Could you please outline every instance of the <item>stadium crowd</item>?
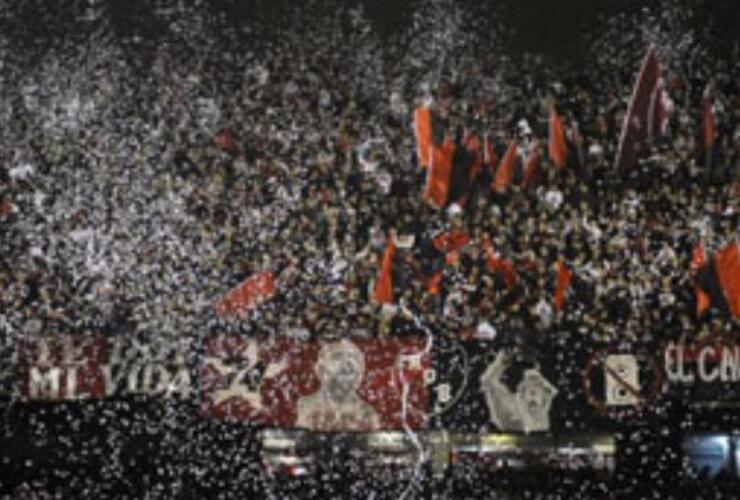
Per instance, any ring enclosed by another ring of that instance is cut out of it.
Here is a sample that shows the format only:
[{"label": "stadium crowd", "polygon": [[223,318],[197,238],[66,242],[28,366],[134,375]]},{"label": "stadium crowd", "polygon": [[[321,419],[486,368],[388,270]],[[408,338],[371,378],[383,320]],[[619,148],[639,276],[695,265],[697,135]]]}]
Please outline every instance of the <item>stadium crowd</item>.
[{"label": "stadium crowd", "polygon": [[[714,57],[699,34],[674,22],[686,9],[616,15],[597,27],[587,65],[559,65],[534,54],[510,55],[504,50],[508,27],[472,10],[463,13],[449,0],[430,0],[402,31],[383,40],[358,8],[336,9],[321,2],[303,2],[300,15],[284,17],[274,27],[227,28],[228,20],[204,20],[184,14],[154,38],[117,39],[104,27],[83,39],[50,39],[40,48],[26,47],[0,33],[0,362],[0,381],[15,343],[26,336],[63,332],[136,336],[144,340],[199,339],[214,331],[259,335],[406,335],[426,326],[439,335],[503,339],[504,343],[532,346],[556,333],[566,342],[692,338],[718,331],[737,333],[737,320],[716,308],[697,318],[693,277],[689,269],[696,244],[702,239],[708,255],[740,236],[740,56],[729,61]],[[423,196],[427,172],[419,166],[412,119],[417,106],[427,103],[445,120],[445,132],[457,137],[471,131],[490,137],[499,160],[513,138],[524,156],[548,138],[549,105],[554,104],[565,124],[569,154],[565,168],[555,167],[543,147],[541,175],[522,189],[520,170],[505,193],[494,193],[490,187],[499,162],[481,171],[463,207],[432,208]],[[656,46],[673,108],[666,136],[655,142],[626,173],[613,169],[619,136],[639,62],[651,42]],[[192,483],[217,488],[246,481],[232,478],[247,439],[224,434],[223,456],[191,457],[192,434],[189,428],[164,451],[180,457],[176,465],[150,464],[176,484],[188,470]],[[219,317],[215,305],[228,290],[263,270],[275,273],[277,294],[242,317]],[[389,238],[398,242],[392,282],[394,304],[379,304],[372,299]],[[707,86],[713,88],[716,140],[709,155],[699,141],[702,97]],[[433,248],[435,237],[453,231],[468,233],[473,241],[450,259]],[[498,256],[511,262],[518,276],[516,287],[489,268],[484,245],[488,239]],[[553,307],[560,258],[573,275],[560,312]],[[102,480],[79,479],[86,489],[103,488],[116,473],[100,468]],[[502,487],[519,491],[533,474],[509,474]],[[430,293],[429,275],[442,270],[439,293]],[[33,485],[23,485],[13,496],[35,498]],[[72,484],[62,473],[56,479],[66,487]]]},{"label": "stadium crowd", "polygon": [[[733,328],[726,315],[710,313],[697,323],[689,261],[700,237],[710,251],[737,238],[740,159],[738,64],[706,58],[685,63],[676,47],[657,46],[666,64],[664,75],[674,106],[667,133],[626,174],[613,171],[617,143],[634,77],[648,41],[643,35],[614,39],[621,28],[607,25],[588,67],[556,68],[534,55],[511,56],[469,45],[470,32],[456,16],[427,38],[411,30],[409,45],[382,44],[358,12],[349,10],[303,31],[288,23],[278,38],[260,41],[243,54],[220,50],[215,41],[175,51],[167,43],[145,49],[146,39],[132,42],[149,55],[148,63],[127,60],[124,48],[105,39],[84,45],[72,41],[49,50],[38,69],[18,76],[18,84],[5,91],[6,121],[1,165],[2,229],[0,277],[3,327],[16,334],[52,329],[138,332],[143,335],[199,335],[208,321],[213,329],[273,334],[361,331],[375,335],[416,330],[418,318],[441,333],[493,332],[529,343],[555,327],[598,339],[695,335],[698,329]],[[564,120],[570,152],[565,168],[554,167],[543,148],[542,174],[535,184],[519,189],[520,171],[506,194],[494,194],[490,187],[496,165],[480,173],[465,206],[439,211],[422,199],[426,171],[418,166],[411,112],[425,101],[445,117],[446,131],[456,136],[473,130],[492,139],[499,159],[513,138],[525,156],[538,140],[547,141],[548,105],[554,103]],[[242,319],[217,318],[212,309],[219,296],[247,277],[267,269],[277,276],[277,295]],[[430,293],[423,278],[431,239],[449,230],[464,231],[474,240],[443,268],[439,294]],[[374,303],[372,295],[388,237],[414,240],[394,269],[395,308]],[[717,136],[709,167],[698,140],[702,91],[712,83]],[[512,261],[520,279],[515,288],[487,270],[482,243],[488,237],[498,255]],[[562,312],[554,311],[555,263],[562,256],[573,275]],[[233,134],[225,148],[215,144],[222,134]],[[6,67],[20,71],[24,64],[7,61]],[[422,58],[437,58],[435,67]]]}]

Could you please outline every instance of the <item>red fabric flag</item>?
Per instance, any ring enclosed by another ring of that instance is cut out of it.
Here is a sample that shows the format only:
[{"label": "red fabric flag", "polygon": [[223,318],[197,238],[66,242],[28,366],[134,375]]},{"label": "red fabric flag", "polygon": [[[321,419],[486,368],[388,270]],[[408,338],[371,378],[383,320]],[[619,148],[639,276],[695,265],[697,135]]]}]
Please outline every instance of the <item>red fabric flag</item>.
[{"label": "red fabric flag", "polygon": [[571,273],[568,269],[562,257],[559,257],[557,264],[557,270],[556,287],[554,295],[554,308],[556,312],[562,310],[565,298],[565,294],[570,285],[571,279]]},{"label": "red fabric flag", "polygon": [[501,272],[504,277],[504,281],[508,289],[514,288],[518,282],[519,278],[512,262],[506,259],[500,258],[495,252],[489,239],[486,239],[483,244],[486,255],[487,265],[488,269],[493,273]]},{"label": "red fabric flag", "polygon": [[393,260],[396,249],[391,237],[389,239],[383,257],[380,273],[375,284],[373,295],[373,300],[378,303],[385,304],[390,304],[394,303],[392,276]]},{"label": "red fabric flag", "polygon": [[460,250],[468,244],[471,240],[470,236],[466,233],[462,231],[456,231],[449,233],[444,233],[439,235],[434,238],[433,243],[436,249],[441,252],[446,254],[445,259],[447,264],[453,265],[458,262]]},{"label": "red fabric flag", "polygon": [[695,287],[696,297],[696,310],[697,318],[704,314],[709,308],[711,303],[710,295],[705,292],[698,286]]},{"label": "red fabric flag", "polygon": [[637,160],[638,154],[646,142],[652,137],[661,133],[664,123],[655,123],[655,107],[658,102],[662,102],[662,94],[663,90],[660,84],[660,67],[653,45],[648,49],[637,78],[624,120],[615,162],[615,168],[620,171],[624,171],[633,166]]},{"label": "red fabric flag", "polygon": [[450,188],[450,181],[453,165],[455,149],[454,141],[450,138],[447,138],[441,147],[431,146],[431,153],[430,166],[427,170],[427,182],[424,197],[429,203],[438,208],[442,208],[446,205]]},{"label": "red fabric flag", "polygon": [[715,270],[730,312],[735,317],[740,317],[740,244],[736,243],[732,243],[720,251],[715,256]]},{"label": "red fabric flag", "polygon": [[703,240],[700,239],[693,253],[690,269],[695,272],[705,265],[705,253],[703,244]]},{"label": "red fabric flag", "polygon": [[436,249],[443,253],[454,252],[466,246],[471,241],[471,237],[464,231],[454,231],[452,232],[439,234],[433,239],[433,243]]},{"label": "red fabric flag", "polygon": [[704,150],[709,150],[713,147],[716,137],[716,131],[714,118],[712,110],[713,104],[713,95],[710,89],[708,88],[702,101],[702,121],[701,125],[702,143]]},{"label": "red fabric flag", "polygon": [[666,91],[663,78],[659,77],[658,81],[652,94],[649,107],[648,138],[652,142],[654,138],[663,136],[666,134],[671,108],[671,104]]},{"label": "red fabric flag", "polygon": [[517,157],[517,146],[516,142],[512,140],[505,155],[500,164],[494,178],[492,185],[492,190],[499,193],[505,192],[513,177],[515,164]]},{"label": "red fabric flag", "polygon": [[523,189],[527,188],[533,181],[540,168],[541,159],[539,142],[537,139],[532,147],[526,163],[526,168],[524,176],[520,186]]},{"label": "red fabric flag", "polygon": [[232,130],[228,128],[224,128],[219,131],[216,137],[216,144],[219,148],[228,153],[233,155],[237,155],[241,152],[236,140],[235,136]]},{"label": "red fabric flag", "polygon": [[242,316],[255,307],[261,304],[270,298],[275,295],[275,283],[273,274],[269,271],[254,274],[241,283],[241,284],[227,292],[217,305],[216,310],[219,315],[233,315]]},{"label": "red fabric flag", "polygon": [[556,112],[554,106],[551,109],[549,125],[549,136],[548,145],[550,160],[557,166],[562,168],[566,165],[567,157],[567,147],[563,125],[561,119]]},{"label": "red fabric flag", "polygon": [[414,118],[414,126],[417,148],[417,157],[420,166],[425,168],[430,165],[431,157],[431,149],[434,143],[433,136],[432,111],[427,107],[421,106],[415,109]]}]

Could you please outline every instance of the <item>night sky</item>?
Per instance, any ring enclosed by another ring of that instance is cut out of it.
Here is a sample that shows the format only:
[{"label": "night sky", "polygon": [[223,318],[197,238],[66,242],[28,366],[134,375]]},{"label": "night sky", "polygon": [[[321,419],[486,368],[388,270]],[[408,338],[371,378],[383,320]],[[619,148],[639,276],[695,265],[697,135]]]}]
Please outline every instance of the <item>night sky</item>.
[{"label": "night sky", "polygon": [[[508,47],[515,52],[527,51],[539,53],[554,61],[581,63],[587,44],[586,36],[599,18],[640,9],[656,8],[652,2],[637,0],[497,0],[490,2],[459,0],[459,4],[470,5],[481,11],[491,8],[491,15],[504,16],[508,27],[515,28]],[[123,37],[135,34],[146,38],[155,37],[161,30],[163,21],[152,13],[159,7],[178,4],[196,5],[215,16],[227,19],[237,27],[257,23],[268,27],[286,16],[301,15],[295,10],[298,4],[293,0],[131,0],[125,1],[87,0],[98,5],[119,35]],[[71,2],[49,2],[42,0],[8,0],[0,11],[0,29],[13,35],[19,47],[59,36],[84,35],[86,27],[79,24],[75,19],[84,9],[86,2],[75,0]],[[685,5],[693,9],[697,27],[705,41],[718,55],[727,57],[740,39],[740,7],[737,0],[677,0],[676,4]],[[369,17],[383,36],[394,36],[408,21],[419,0],[358,0],[364,3]],[[339,0],[318,0],[317,4],[329,15]]]}]

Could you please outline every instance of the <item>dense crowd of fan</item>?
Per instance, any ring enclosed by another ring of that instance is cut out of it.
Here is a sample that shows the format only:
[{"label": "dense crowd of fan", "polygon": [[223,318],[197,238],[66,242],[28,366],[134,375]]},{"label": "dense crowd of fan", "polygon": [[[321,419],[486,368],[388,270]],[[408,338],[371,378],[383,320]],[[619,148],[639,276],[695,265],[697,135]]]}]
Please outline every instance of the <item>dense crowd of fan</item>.
[{"label": "dense crowd of fan", "polygon": [[[673,40],[645,35],[613,39],[623,27],[613,22],[596,42],[592,65],[554,69],[537,56],[510,57],[491,49],[472,48],[465,18],[438,13],[446,21],[431,35],[417,18],[407,42],[383,45],[357,11],[345,11],[301,31],[289,24],[279,37],[256,44],[253,51],[213,55],[219,46],[177,51],[165,45],[151,49],[151,67],[139,68],[108,41],[69,44],[49,49],[39,69],[22,74],[4,98],[9,107],[2,151],[2,245],[3,325],[12,332],[38,331],[45,323],[72,330],[92,328],[163,335],[195,334],[210,317],[215,328],[268,333],[353,331],[400,333],[415,326],[411,313],[439,331],[456,334],[484,323],[498,332],[544,332],[556,326],[599,339],[692,333],[697,331],[688,262],[699,237],[712,249],[737,237],[739,148],[737,66],[706,57],[681,58],[701,45],[690,37],[674,47],[657,47],[667,62],[664,73],[675,107],[666,136],[626,176],[612,170],[618,137],[637,66],[648,41]],[[536,138],[547,138],[547,103],[554,103],[566,122],[572,153],[567,166],[558,170],[545,157],[543,178],[536,187],[493,196],[490,170],[481,174],[462,211],[433,209],[421,198],[426,172],[417,165],[411,122],[413,108],[430,100],[447,119],[448,131],[473,130],[492,137],[500,158],[512,137],[526,153]],[[488,272],[479,246],[469,245],[457,263],[445,267],[441,294],[430,295],[416,273],[423,242],[452,228],[468,232],[477,243],[490,236],[497,253],[513,261],[522,280],[513,297],[508,288]],[[214,319],[213,304],[228,288],[261,269],[278,274],[278,296],[245,319],[227,322]],[[389,233],[415,236],[416,245],[393,285],[400,309],[373,305],[371,292]],[[697,143],[700,96],[710,82],[714,87],[718,137],[709,169]],[[572,270],[574,280],[563,312],[552,311],[554,264],[561,255]],[[237,136],[239,154],[230,154],[214,146],[214,134],[227,127]],[[232,60],[224,75],[239,77],[222,83],[215,61]],[[661,35],[661,19],[653,19],[653,31]]]},{"label": "dense crowd of fan", "polygon": [[[740,62],[714,59],[699,35],[677,23],[678,9],[618,16],[598,27],[588,65],[558,67],[536,55],[509,55],[500,49],[507,27],[445,0],[431,0],[403,31],[383,40],[356,8],[327,10],[320,1],[303,3],[300,16],[286,18],[268,33],[255,27],[230,35],[217,20],[209,24],[190,13],[179,18],[157,39],[118,40],[103,29],[83,40],[55,40],[41,51],[13,51],[13,41],[0,37],[0,68],[6,76],[0,91],[0,340],[3,353],[20,337],[42,333],[95,331],[148,338],[200,338],[210,331],[271,335],[402,335],[424,325],[437,334],[462,335],[467,331],[494,331],[502,338],[531,345],[555,330],[589,342],[625,338],[678,337],[735,329],[738,323],[716,310],[697,320],[689,261],[700,237],[710,251],[738,238],[740,206]],[[422,197],[426,172],[418,165],[412,123],[414,107],[428,101],[447,121],[449,131],[474,130],[493,139],[499,158],[513,137],[524,153],[547,136],[548,105],[553,102],[567,125],[571,155],[565,168],[555,168],[546,156],[538,185],[496,196],[491,190],[492,171],[482,172],[462,210],[433,209]],[[621,126],[639,62],[649,43],[656,43],[674,108],[666,137],[656,142],[626,174],[613,169]],[[227,290],[264,269],[276,273],[277,295],[242,318],[218,318],[213,307]],[[420,274],[425,242],[453,228],[471,234],[473,241],[453,264],[445,264],[440,294],[431,294]],[[373,303],[372,292],[389,236],[414,236],[415,243],[394,275],[395,308]],[[718,131],[710,167],[698,142],[700,104],[705,87],[711,83],[715,92],[714,111]],[[498,254],[512,261],[521,279],[514,291],[488,269],[480,245],[487,236]],[[554,312],[555,263],[562,256],[574,276],[562,311]],[[233,130],[239,152],[216,147],[215,137],[223,129]]]}]

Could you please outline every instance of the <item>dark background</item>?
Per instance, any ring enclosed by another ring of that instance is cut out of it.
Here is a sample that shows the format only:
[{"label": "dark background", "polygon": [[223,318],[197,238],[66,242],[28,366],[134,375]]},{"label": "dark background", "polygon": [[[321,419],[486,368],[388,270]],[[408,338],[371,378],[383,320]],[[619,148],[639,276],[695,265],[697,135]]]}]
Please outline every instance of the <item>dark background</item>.
[{"label": "dark background", "polygon": [[[600,17],[645,9],[655,12],[660,8],[657,3],[640,0],[503,0],[489,1],[457,0],[459,4],[470,6],[485,17],[489,9],[506,20],[506,25],[515,31],[508,41],[508,50],[537,52],[554,61],[581,63],[587,43],[585,36]],[[124,1],[100,0],[89,0],[97,4],[118,35],[124,36],[136,34],[146,38],[157,38],[165,21],[152,14],[157,7],[180,4],[201,9],[211,15],[225,19],[237,27],[256,24],[266,27],[268,32],[270,24],[278,24],[283,17],[299,15],[304,2],[289,0],[128,0]],[[44,0],[8,0],[0,10],[0,28],[17,42],[19,48],[56,36],[83,35],[89,27],[82,26],[75,20],[84,10],[86,3],[79,0],[68,2],[48,2]],[[736,0],[675,0],[674,5],[693,10],[695,17],[695,26],[706,38],[704,42],[719,55],[728,56],[740,39],[740,7]],[[421,4],[420,0],[319,0],[312,3],[331,15],[332,7],[339,3],[362,3],[375,27],[384,36],[392,36],[408,23],[413,12]]]}]

